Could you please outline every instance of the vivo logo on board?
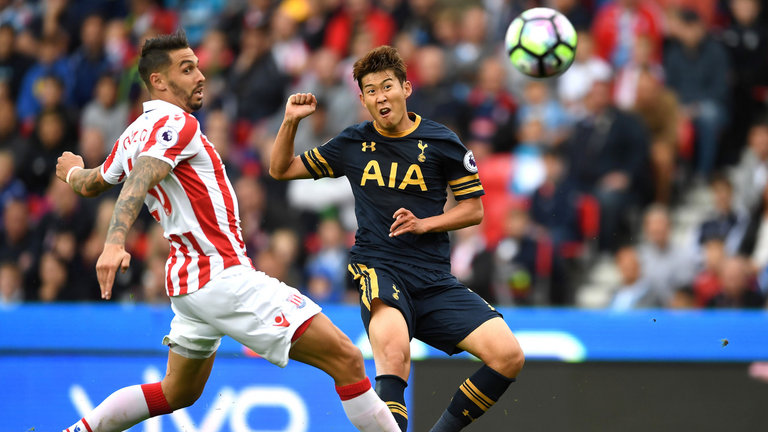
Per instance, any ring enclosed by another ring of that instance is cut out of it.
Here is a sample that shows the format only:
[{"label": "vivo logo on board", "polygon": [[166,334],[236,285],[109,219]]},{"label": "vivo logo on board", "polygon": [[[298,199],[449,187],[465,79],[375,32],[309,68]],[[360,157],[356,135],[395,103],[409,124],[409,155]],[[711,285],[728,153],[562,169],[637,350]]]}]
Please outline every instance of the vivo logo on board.
[{"label": "vivo logo on board", "polygon": [[[291,388],[279,386],[246,386],[239,390],[225,386],[216,390],[217,397],[213,403],[202,407],[205,413],[203,418],[197,422],[193,421],[186,409],[176,411],[168,415],[149,419],[132,428],[131,431],[156,432],[222,432],[226,431],[239,432],[268,432],[265,429],[252,429],[248,422],[253,410],[262,408],[281,409],[286,412],[287,422],[283,429],[268,429],[269,432],[308,432],[310,429],[308,408],[302,397]],[[91,399],[84,388],[78,384],[72,384],[69,390],[69,398],[81,417],[90,411],[101,401]],[[145,383],[158,382],[162,377],[159,370],[151,366],[144,369],[143,378]],[[168,418],[173,426],[169,429],[162,427],[169,423],[162,418]]]}]

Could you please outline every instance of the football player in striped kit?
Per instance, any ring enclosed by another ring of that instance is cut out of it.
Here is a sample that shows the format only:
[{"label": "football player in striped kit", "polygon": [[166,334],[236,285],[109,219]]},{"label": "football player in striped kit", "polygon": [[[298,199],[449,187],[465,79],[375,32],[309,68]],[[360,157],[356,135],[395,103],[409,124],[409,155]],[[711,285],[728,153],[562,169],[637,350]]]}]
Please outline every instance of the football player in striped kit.
[{"label": "football player in striped kit", "polygon": [[[299,121],[314,112],[317,102],[313,94],[301,93],[290,96],[270,159],[270,174],[277,179],[336,177],[346,176],[353,190],[358,228],[348,270],[359,284],[362,317],[371,343],[376,367],[376,390],[395,416],[402,431],[406,431],[408,418],[403,396],[410,370],[410,340],[414,337],[449,354],[468,351],[486,363],[461,385],[431,432],[448,432],[461,430],[489,409],[515,380],[524,363],[524,356],[518,342],[498,311],[450,274],[448,231],[480,223],[483,217],[481,197],[484,193],[473,155],[447,127],[406,110],[406,100],[412,91],[403,60],[393,47],[383,46],[372,50],[355,63],[352,74],[361,91],[360,100],[373,119],[349,127],[327,142],[298,156],[294,156],[294,139]],[[459,204],[444,212],[448,188]]]},{"label": "football player in striped kit", "polygon": [[228,335],[278,366],[284,367],[290,358],[319,368],[333,377],[345,412],[353,425],[360,431],[398,431],[397,425],[386,405],[376,394],[366,376],[361,352],[321,311],[320,307],[294,289],[256,270],[247,256],[240,229],[237,200],[218,153],[202,132],[196,119],[190,113],[202,107],[205,78],[198,68],[198,60],[182,31],[148,40],[143,46],[138,70],[152,98],[144,104],[144,112],[123,132],[102,166],[85,170],[81,156],[66,152],[58,160],[57,175],[83,197],[96,196],[122,181],[123,185],[116,203],[103,251],[96,266],[102,297],[109,300],[116,272],[127,269],[131,257],[124,247],[127,233],[144,203],[163,228],[171,250],[166,266],[166,287],[174,313],[170,331],[163,341],[169,348],[167,372],[162,382],[126,387],[117,391],[65,431],[92,432],[122,431],[150,417],[166,414],[194,403],[201,394],[210,373],[221,337]]}]

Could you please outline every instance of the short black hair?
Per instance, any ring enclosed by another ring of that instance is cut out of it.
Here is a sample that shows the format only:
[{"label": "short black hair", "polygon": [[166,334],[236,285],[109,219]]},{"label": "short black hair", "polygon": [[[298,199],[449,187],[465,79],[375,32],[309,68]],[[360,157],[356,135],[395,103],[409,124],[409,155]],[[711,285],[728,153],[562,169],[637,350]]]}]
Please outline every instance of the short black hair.
[{"label": "short black hair", "polygon": [[161,35],[153,38],[147,39],[142,48],[138,66],[139,73],[147,88],[151,90],[150,75],[160,70],[169,66],[171,61],[169,52],[181,49],[188,48],[189,44],[185,33],[181,28],[174,33],[166,35]]},{"label": "short black hair", "polygon": [[678,12],[678,15],[681,21],[687,25],[698,24],[701,22],[701,18],[698,12],[694,9],[685,7]]},{"label": "short black hair", "polygon": [[392,70],[398,80],[401,84],[406,81],[406,66],[402,58],[394,47],[384,45],[376,48],[370,51],[364,56],[356,61],[353,67],[353,77],[357,82],[360,89],[362,90],[362,78],[371,73],[383,72],[387,70]]},{"label": "short black hair", "polygon": [[733,183],[727,174],[723,170],[719,170],[710,175],[709,182],[710,187],[721,185],[733,190]]}]

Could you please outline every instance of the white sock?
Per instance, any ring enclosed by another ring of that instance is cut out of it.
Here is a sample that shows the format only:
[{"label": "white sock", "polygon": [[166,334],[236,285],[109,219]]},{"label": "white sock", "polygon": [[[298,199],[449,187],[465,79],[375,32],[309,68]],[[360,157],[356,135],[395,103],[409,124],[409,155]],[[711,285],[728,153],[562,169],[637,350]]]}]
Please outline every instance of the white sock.
[{"label": "white sock", "polygon": [[149,418],[150,414],[145,396],[140,384],[120,389],[110,395],[92,411],[64,432],[102,432],[123,431],[140,422]]},{"label": "white sock", "polygon": [[392,414],[385,403],[379,397],[374,390],[371,388],[362,394],[354,398],[342,401],[342,405],[346,414],[350,421],[359,431],[366,432],[401,432]]}]

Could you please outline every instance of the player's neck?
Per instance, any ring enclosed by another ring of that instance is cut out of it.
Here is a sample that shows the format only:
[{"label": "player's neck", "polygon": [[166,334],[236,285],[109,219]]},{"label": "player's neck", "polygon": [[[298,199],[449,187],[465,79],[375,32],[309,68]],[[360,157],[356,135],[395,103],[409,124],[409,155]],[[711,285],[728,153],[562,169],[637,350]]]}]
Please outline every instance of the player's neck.
[{"label": "player's neck", "polygon": [[161,94],[156,93],[152,94],[151,92],[150,96],[150,100],[158,100],[166,102],[175,106],[183,110],[188,113],[192,113],[185,105],[175,98],[172,94],[160,93]]},{"label": "player's neck", "polygon": [[379,122],[373,121],[375,129],[383,135],[387,136],[396,137],[405,136],[414,130],[417,123],[416,120],[417,117],[415,113],[406,112],[401,121],[389,128],[383,127]]}]

